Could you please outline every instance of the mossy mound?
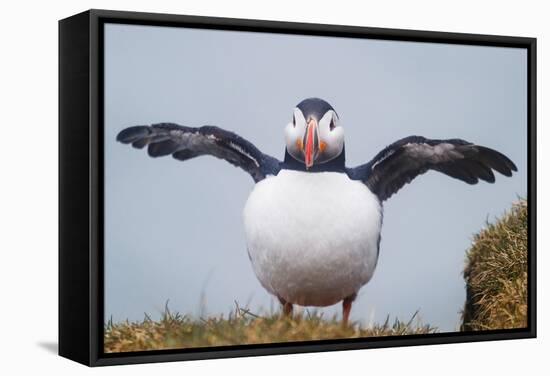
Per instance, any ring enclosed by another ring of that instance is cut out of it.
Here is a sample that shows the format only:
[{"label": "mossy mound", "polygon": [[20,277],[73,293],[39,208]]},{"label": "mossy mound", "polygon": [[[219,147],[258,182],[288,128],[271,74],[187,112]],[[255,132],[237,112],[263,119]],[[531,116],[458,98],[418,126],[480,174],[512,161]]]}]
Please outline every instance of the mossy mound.
[{"label": "mossy mound", "polygon": [[479,330],[521,328],[527,327],[528,290],[528,247],[527,236],[528,206],[526,200],[521,200],[513,205],[512,209],[496,222],[489,225],[475,236],[473,245],[467,254],[464,275],[466,282],[467,296],[463,316],[462,331]]}]

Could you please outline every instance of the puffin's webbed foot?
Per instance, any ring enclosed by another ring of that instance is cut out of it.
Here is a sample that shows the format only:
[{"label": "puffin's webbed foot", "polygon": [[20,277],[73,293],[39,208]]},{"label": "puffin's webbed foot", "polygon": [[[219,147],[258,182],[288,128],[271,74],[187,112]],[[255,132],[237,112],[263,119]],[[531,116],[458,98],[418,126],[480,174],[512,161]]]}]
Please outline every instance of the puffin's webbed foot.
[{"label": "puffin's webbed foot", "polygon": [[354,294],[347,297],[343,300],[343,319],[342,323],[343,327],[348,325],[349,317],[351,311],[352,303],[355,299],[357,295],[358,294]]},{"label": "puffin's webbed foot", "polygon": [[281,304],[283,309],[283,313],[285,317],[292,317],[293,307],[292,303],[288,302],[282,298],[280,297],[278,297],[278,301],[279,300]]}]

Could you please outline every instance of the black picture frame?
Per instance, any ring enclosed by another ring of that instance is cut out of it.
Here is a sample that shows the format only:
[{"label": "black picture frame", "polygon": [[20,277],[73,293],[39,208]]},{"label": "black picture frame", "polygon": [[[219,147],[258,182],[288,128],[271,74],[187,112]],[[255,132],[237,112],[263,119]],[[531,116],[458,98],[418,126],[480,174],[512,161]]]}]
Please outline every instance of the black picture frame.
[{"label": "black picture frame", "polygon": [[[450,343],[527,338],[536,338],[536,38],[438,32],[239,19],[98,10],[90,10],[59,21],[59,355],[90,366],[265,355]],[[528,276],[529,307],[527,329],[519,329],[370,338],[231,346],[109,354],[103,352],[104,315],[103,310],[103,163],[103,27],[104,23],[115,23],[185,27],[207,29],[234,30],[356,38],[523,48],[527,50],[528,66],[527,110],[528,163],[529,167],[527,189],[529,199],[528,220],[529,271]]]}]

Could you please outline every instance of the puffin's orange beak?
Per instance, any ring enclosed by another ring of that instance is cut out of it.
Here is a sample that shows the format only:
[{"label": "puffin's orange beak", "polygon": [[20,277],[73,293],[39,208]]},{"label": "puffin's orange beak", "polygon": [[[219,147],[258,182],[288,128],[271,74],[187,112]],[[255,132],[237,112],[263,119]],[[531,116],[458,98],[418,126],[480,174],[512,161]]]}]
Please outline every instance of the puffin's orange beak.
[{"label": "puffin's orange beak", "polygon": [[307,169],[313,166],[316,157],[319,151],[319,137],[317,127],[317,122],[315,119],[311,118],[308,122],[304,138],[305,138],[303,143],[304,147],[305,163]]}]

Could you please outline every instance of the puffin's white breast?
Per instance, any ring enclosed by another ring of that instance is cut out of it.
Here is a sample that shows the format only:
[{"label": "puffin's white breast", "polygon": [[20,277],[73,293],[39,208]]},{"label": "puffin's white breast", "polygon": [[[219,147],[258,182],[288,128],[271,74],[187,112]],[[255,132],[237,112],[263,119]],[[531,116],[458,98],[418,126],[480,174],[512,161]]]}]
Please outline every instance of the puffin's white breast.
[{"label": "puffin's white breast", "polygon": [[255,272],[262,285],[271,293],[295,304],[310,306],[325,306],[333,304],[355,293],[372,277],[378,257],[378,244],[382,219],[381,206],[376,196],[361,182],[350,180],[345,173],[328,172],[312,173],[288,170],[281,170],[277,176],[267,178],[257,183],[244,208],[244,223],[249,255]]}]

